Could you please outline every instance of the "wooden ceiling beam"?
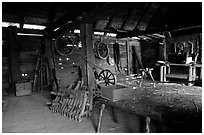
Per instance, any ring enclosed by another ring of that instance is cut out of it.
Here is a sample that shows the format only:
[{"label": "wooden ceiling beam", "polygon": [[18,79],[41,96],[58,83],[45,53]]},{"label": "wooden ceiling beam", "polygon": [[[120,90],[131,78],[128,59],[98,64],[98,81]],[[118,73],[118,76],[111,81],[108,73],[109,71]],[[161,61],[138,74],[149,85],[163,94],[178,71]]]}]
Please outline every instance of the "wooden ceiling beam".
[{"label": "wooden ceiling beam", "polygon": [[165,27],[165,25],[169,22],[167,20],[168,16],[168,12],[169,8],[165,5],[167,4],[162,3],[161,6],[160,10],[157,12],[159,12],[152,22],[151,22],[150,26],[148,26],[147,30],[160,28],[161,27]]},{"label": "wooden ceiling beam", "polygon": [[92,23],[98,20],[103,20],[104,17],[110,17],[115,15],[119,12],[120,12],[121,9],[124,9],[130,6],[130,3],[111,3],[103,7],[99,8],[97,8],[89,11],[91,12],[87,13],[85,14],[87,15],[83,16],[83,20],[86,22],[88,22]]},{"label": "wooden ceiling beam", "polygon": [[146,28],[146,30],[148,30],[152,27],[155,27],[151,25],[154,25],[156,21],[163,19],[164,18],[160,18],[162,13],[161,14],[161,10],[163,6],[161,3],[157,9],[157,12],[156,10],[153,16],[150,20]]},{"label": "wooden ceiling beam", "polygon": [[149,23],[154,16],[158,9],[160,4],[155,2],[156,3],[150,3],[150,4],[147,9],[145,13],[144,14],[144,15],[140,21],[139,25],[137,27],[138,30],[145,31]]},{"label": "wooden ceiling beam", "polygon": [[73,18],[69,18],[71,17],[67,14],[65,15],[63,15],[65,16],[59,19],[55,22],[47,26],[46,30],[47,32],[51,32],[55,30],[57,28],[61,26],[62,26],[68,22],[73,20]]},{"label": "wooden ceiling beam", "polygon": [[78,29],[81,22],[82,21],[76,20],[78,21],[75,21],[66,25],[62,26],[57,30],[50,33],[46,33],[45,37],[46,36],[48,38],[56,38],[56,37],[64,34],[70,32],[68,31],[73,31],[74,29]]},{"label": "wooden ceiling beam", "polygon": [[[99,20],[105,16],[109,16],[113,14],[115,14],[120,11],[121,8],[127,8],[131,5],[132,6],[134,6],[129,3],[113,3],[109,4],[100,8],[96,8],[92,10],[88,13],[83,12],[83,14],[77,17],[79,18],[70,23],[66,23],[70,20],[68,16],[63,18],[59,20],[55,23],[50,26],[49,25],[46,29],[46,31],[50,36],[47,37],[55,37],[67,31],[69,31],[78,28],[80,23],[83,22],[92,23],[98,20]],[[59,29],[55,31],[52,31],[57,28],[59,27]]]},{"label": "wooden ceiling beam", "polygon": [[125,17],[124,18],[123,25],[122,23],[121,27],[123,30],[126,23],[127,23],[128,19],[132,13],[133,12],[133,8],[130,8],[127,13]]},{"label": "wooden ceiling beam", "polygon": [[145,7],[143,11],[140,16],[140,17],[137,22],[136,27],[132,30],[135,31],[133,30],[138,30],[138,26],[139,26],[141,22],[149,8],[151,4],[152,3],[146,3],[146,5],[144,5]]},{"label": "wooden ceiling beam", "polygon": [[124,33],[117,33],[116,39],[117,38],[121,38],[132,37],[140,35],[151,34],[159,33],[164,32],[173,32],[175,33],[187,31],[199,33],[202,32],[202,25],[197,25],[199,26],[195,26],[183,28],[171,28],[169,27],[160,29],[144,31],[140,31],[136,30],[138,31],[135,30],[130,32]]},{"label": "wooden ceiling beam", "polygon": [[[70,21],[76,21],[77,18],[83,17],[83,20],[89,22],[94,22],[92,21],[97,19],[93,19],[96,17],[95,13],[100,10],[108,10],[104,8],[97,8],[92,11],[93,12],[92,14],[94,15],[87,15],[90,13],[86,13],[82,11],[80,12],[82,13],[78,13],[76,14],[75,12],[75,15],[66,14],[64,17],[62,17],[55,22],[50,25],[47,26],[46,31],[51,32],[57,28],[61,26],[65,25]],[[81,10],[80,8],[79,10]],[[68,25],[70,25],[69,23]]]},{"label": "wooden ceiling beam", "polygon": [[127,18],[126,22],[123,27],[123,29],[131,31],[138,25],[138,23],[142,16],[144,11],[145,11],[145,7],[149,4],[147,3],[144,3],[136,5],[133,7],[133,10],[130,16],[128,17],[130,18]]}]

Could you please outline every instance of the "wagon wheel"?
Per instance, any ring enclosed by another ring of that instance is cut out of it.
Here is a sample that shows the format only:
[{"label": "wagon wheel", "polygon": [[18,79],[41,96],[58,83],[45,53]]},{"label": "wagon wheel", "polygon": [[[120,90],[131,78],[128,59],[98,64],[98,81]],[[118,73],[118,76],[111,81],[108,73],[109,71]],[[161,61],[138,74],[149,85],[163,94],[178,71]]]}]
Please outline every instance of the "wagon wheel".
[{"label": "wagon wheel", "polygon": [[99,44],[95,44],[96,48],[95,51],[96,49],[96,57],[102,59],[106,59],[107,58],[109,54],[109,50],[108,46],[104,43],[102,42],[97,43]]},{"label": "wagon wheel", "polygon": [[58,54],[59,54],[63,56],[65,56],[71,53],[73,49],[73,41],[68,37],[58,37],[56,40],[55,48]]},{"label": "wagon wheel", "polygon": [[102,70],[99,74],[99,80],[103,80],[104,82],[100,84],[105,84],[105,86],[111,85],[115,85],[116,83],[116,78],[114,74],[109,70],[105,69],[107,70]]}]

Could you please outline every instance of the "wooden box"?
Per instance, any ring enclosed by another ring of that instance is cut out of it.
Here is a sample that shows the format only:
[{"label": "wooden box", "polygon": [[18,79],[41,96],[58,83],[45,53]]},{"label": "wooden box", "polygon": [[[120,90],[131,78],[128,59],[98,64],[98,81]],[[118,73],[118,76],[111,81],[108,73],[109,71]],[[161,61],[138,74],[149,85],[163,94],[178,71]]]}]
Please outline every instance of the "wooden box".
[{"label": "wooden box", "polygon": [[16,88],[16,96],[20,96],[31,95],[32,91],[32,89],[31,82],[18,82],[15,84]]},{"label": "wooden box", "polygon": [[134,97],[135,90],[131,87],[128,87],[120,85],[111,85],[107,86],[101,86],[102,93],[101,94],[102,97],[107,99],[113,102],[126,99],[130,99]]}]

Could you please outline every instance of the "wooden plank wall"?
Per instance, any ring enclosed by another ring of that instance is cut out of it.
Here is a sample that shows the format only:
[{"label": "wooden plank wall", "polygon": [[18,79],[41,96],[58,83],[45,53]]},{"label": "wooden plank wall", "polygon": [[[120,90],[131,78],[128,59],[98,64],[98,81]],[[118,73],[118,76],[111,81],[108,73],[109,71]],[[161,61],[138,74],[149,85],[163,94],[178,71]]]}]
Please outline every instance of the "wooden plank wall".
[{"label": "wooden plank wall", "polygon": [[161,46],[159,44],[158,40],[153,40],[151,41],[141,41],[141,52],[142,62],[144,66],[144,68],[152,68],[154,69],[152,73],[153,76],[155,80],[159,80],[159,76],[160,72],[159,66],[156,66],[157,61],[159,60],[161,59],[159,59],[161,55],[159,51]]},{"label": "wooden plank wall", "polygon": [[[38,36],[27,36],[17,35],[20,47],[19,49],[20,67],[20,80],[33,80],[34,70],[36,65],[37,57],[37,50],[39,50],[41,49],[42,37]],[[7,28],[3,28],[2,31],[2,38],[3,42],[2,47],[2,75],[3,89],[8,89],[9,87],[9,67],[8,63],[9,59],[8,54],[9,54],[8,49],[8,39]],[[22,74],[27,74],[27,76],[22,76]]]},{"label": "wooden plank wall", "polygon": [[3,30],[2,31],[2,93],[5,94],[8,92],[9,86],[9,55],[8,57],[9,52],[8,43],[6,35],[7,35],[7,31]]},{"label": "wooden plank wall", "polygon": [[27,73],[27,76],[21,76],[21,80],[33,80],[34,75],[34,71],[36,66],[38,54],[39,50],[40,52],[42,41],[42,37],[34,36],[18,36],[21,48],[20,55],[20,73],[23,74]]},{"label": "wooden plank wall", "polygon": [[153,41],[141,41],[141,52],[142,60],[144,67],[151,68],[155,67],[155,65],[159,59],[159,42],[155,40],[151,40]]},{"label": "wooden plank wall", "polygon": [[[114,63],[113,45],[114,44],[116,40],[120,47],[120,49],[121,65],[123,69],[126,68],[127,68],[127,63],[126,44],[126,40],[122,39],[124,40],[119,40],[115,38],[111,37],[103,36],[95,36],[94,41],[94,43],[99,41],[103,42],[108,46],[109,50],[109,59],[110,63]],[[115,66],[111,64],[111,65],[108,64],[106,58],[105,60],[96,58],[95,61],[96,65],[104,69],[108,69],[112,71],[111,72],[115,73],[115,74],[119,72],[117,71]],[[99,73],[102,70],[98,70]]]},{"label": "wooden plank wall", "polygon": [[[78,78],[78,66],[82,66],[82,63],[83,65],[85,61],[82,59],[80,58],[84,56],[84,54],[83,49],[76,47],[75,46],[71,53],[66,56],[62,56],[55,52],[55,58],[56,76],[60,82],[60,86],[61,88],[65,88],[72,83]],[[109,51],[109,59],[110,63],[113,63],[113,64],[109,65],[106,59],[101,59],[95,58],[95,62],[96,66],[98,66],[104,69],[108,69],[115,74],[119,74],[119,73],[116,69],[115,65],[113,65],[114,63],[113,55],[113,44],[115,43],[116,39],[120,46],[121,63],[122,69],[127,68],[127,55],[126,51],[127,39],[123,39],[119,40],[115,38],[111,37],[103,36],[94,36],[93,41],[94,43],[98,41],[101,41],[108,45]],[[131,66],[130,74],[133,73],[131,61],[132,57],[132,51],[131,46],[133,45],[132,43],[129,47],[130,55],[130,68]],[[102,69],[97,69],[98,74],[101,70]],[[140,43],[137,40],[138,44]],[[69,60],[66,59],[68,58]]]}]

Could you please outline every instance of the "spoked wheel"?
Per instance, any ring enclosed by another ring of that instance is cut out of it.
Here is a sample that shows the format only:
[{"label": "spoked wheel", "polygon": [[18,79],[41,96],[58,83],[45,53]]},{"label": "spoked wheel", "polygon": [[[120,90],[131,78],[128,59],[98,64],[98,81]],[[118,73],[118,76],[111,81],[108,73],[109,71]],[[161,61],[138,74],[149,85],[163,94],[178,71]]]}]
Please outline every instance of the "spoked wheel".
[{"label": "spoked wheel", "polygon": [[95,43],[94,44],[95,49],[94,49],[96,57],[100,59],[107,59],[107,58],[109,54],[109,49],[108,47],[105,43],[101,42],[97,43],[99,42]]},{"label": "spoked wheel", "polygon": [[99,80],[104,82],[100,83],[102,85],[108,86],[109,85],[115,85],[116,83],[116,78],[114,74],[109,70],[105,69],[107,70],[102,70],[99,74]]},{"label": "spoked wheel", "polygon": [[65,37],[61,36],[62,37],[58,37],[56,40],[55,48],[58,54],[63,55],[61,56],[65,56],[71,53],[73,49],[73,42],[69,37]]}]

